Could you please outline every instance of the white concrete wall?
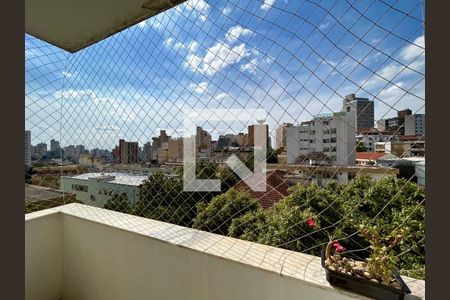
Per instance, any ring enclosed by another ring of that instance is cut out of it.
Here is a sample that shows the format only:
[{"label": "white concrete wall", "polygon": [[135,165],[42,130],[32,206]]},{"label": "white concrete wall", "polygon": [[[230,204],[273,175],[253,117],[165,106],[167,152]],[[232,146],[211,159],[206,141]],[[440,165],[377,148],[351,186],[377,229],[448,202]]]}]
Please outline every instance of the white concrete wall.
[{"label": "white concrete wall", "polygon": [[351,297],[322,289],[298,280],[232,261],[188,249],[100,224],[87,221],[66,215],[64,222],[64,283],[62,296],[64,300],[80,299],[87,300],[160,299],[207,300],[253,299],[257,300],[268,299],[306,299],[353,299]]},{"label": "white concrete wall", "polygon": [[[320,258],[300,253],[244,241],[183,227],[79,204],[71,204],[58,208],[59,214],[39,212],[26,215],[26,299],[35,300],[80,300],[131,300],[154,299],[213,300],[292,299],[301,300],[330,299],[341,300],[366,298],[334,288],[326,280],[324,271],[320,264]],[[423,290],[424,282],[410,279],[406,281],[411,288],[415,285]]]},{"label": "white concrete wall", "polygon": [[[113,196],[108,195],[98,194],[101,189],[111,190],[115,193],[120,194],[124,193],[127,194],[128,201],[132,203],[138,201],[139,197],[139,188],[136,186],[106,182],[103,182],[91,179],[86,180],[62,176],[61,179],[61,188],[64,192],[75,194],[77,200],[81,201],[86,204],[93,206],[100,207],[104,207],[105,203]],[[83,185],[88,187],[88,192],[85,192],[71,189],[73,184]],[[95,198],[91,198],[92,195]]]},{"label": "white concrete wall", "polygon": [[39,217],[33,218],[26,220],[25,225],[25,299],[34,300],[56,300],[60,299],[62,288],[63,250],[63,230],[62,215],[58,213],[54,213]]}]

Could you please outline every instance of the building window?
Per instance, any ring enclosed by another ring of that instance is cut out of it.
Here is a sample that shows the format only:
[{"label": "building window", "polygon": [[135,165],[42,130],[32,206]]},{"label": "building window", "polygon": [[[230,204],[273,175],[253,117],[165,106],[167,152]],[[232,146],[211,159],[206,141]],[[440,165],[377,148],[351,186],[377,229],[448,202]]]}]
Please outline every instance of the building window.
[{"label": "building window", "polygon": [[109,195],[109,196],[113,195],[114,191],[113,193],[113,190],[105,189],[107,188],[103,188],[99,190],[98,194],[101,195]]},{"label": "building window", "polygon": [[348,181],[349,181],[353,180],[356,176],[356,174],[354,173],[348,173]]},{"label": "building window", "polygon": [[337,133],[337,129],[336,128],[332,128],[330,132],[332,133],[330,134],[336,134]]},{"label": "building window", "polygon": [[338,140],[334,137],[333,136],[330,140],[331,143],[336,143],[337,141]]},{"label": "building window", "polygon": [[88,192],[88,187],[84,185],[72,184],[72,190],[84,192]]},{"label": "building window", "polygon": [[323,143],[330,143],[330,139],[323,139]]},{"label": "building window", "polygon": [[95,201],[95,196],[94,195],[90,195],[90,199],[91,201]]}]

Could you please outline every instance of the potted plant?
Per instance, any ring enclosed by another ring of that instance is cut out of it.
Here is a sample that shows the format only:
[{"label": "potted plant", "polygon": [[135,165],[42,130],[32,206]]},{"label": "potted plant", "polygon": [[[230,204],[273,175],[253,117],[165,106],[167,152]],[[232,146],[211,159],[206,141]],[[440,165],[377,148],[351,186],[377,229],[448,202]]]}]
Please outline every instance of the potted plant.
[{"label": "potted plant", "polygon": [[349,252],[337,241],[330,240],[322,254],[322,265],[326,271],[327,280],[333,285],[352,291],[359,294],[377,299],[387,300],[394,299],[403,299],[405,294],[412,293],[397,272],[396,267],[398,260],[393,248],[401,243],[406,233],[406,230],[400,229],[395,230],[388,235],[384,237],[380,234],[377,226],[360,225],[359,232],[367,239],[370,244],[371,254],[367,259],[363,260]]}]

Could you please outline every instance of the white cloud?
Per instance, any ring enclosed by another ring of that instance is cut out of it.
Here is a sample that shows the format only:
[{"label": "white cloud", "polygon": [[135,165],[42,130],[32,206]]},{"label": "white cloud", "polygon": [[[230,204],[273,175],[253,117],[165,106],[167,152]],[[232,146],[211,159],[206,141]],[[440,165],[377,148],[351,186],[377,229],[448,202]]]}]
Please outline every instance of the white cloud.
[{"label": "white cloud", "polygon": [[210,6],[206,1],[202,0],[189,0],[187,3],[187,8],[189,9],[193,9],[201,13],[204,13],[208,11],[210,7]]},{"label": "white cloud", "polygon": [[69,78],[73,77],[75,75],[71,73],[66,71],[63,71],[61,72],[64,77]]},{"label": "white cloud", "polygon": [[232,8],[226,7],[222,10],[222,12],[223,14],[228,15],[230,14],[232,10],[230,9]]},{"label": "white cloud", "polygon": [[194,52],[196,52],[199,46],[199,43],[195,41],[192,41],[188,46],[189,51]]},{"label": "white cloud", "polygon": [[226,38],[230,43],[240,38],[240,36],[244,36],[252,33],[253,31],[247,28],[244,28],[239,25],[238,25],[231,27],[227,32],[225,36]]},{"label": "white cloud", "polygon": [[174,42],[174,39],[172,37],[168,37],[170,38],[167,38],[164,42],[165,45],[169,46],[173,46]]},{"label": "white cloud", "polygon": [[143,21],[138,23],[137,26],[140,28],[145,28],[143,27],[147,26],[147,20],[145,20]]},{"label": "white cloud", "polygon": [[196,53],[199,47],[199,43],[192,41],[187,47],[189,51],[185,58],[184,66],[192,71],[197,71],[203,74],[212,75],[223,68],[234,63],[239,63],[242,58],[251,56],[253,54],[258,53],[247,48],[245,43],[241,43],[237,46],[232,45],[240,36],[252,33],[252,31],[237,25],[229,29],[225,35],[225,40],[214,43],[210,48],[206,49],[206,54],[202,56]]},{"label": "white cloud", "polygon": [[207,90],[208,84],[207,82],[202,82],[197,85],[193,84],[190,85],[191,88],[193,88],[193,91],[200,94],[205,92]]},{"label": "white cloud", "polygon": [[247,63],[240,66],[240,71],[244,72],[246,71],[252,74],[254,74],[255,73],[258,66],[258,59],[256,58],[254,58]]},{"label": "white cloud", "polygon": [[175,49],[181,49],[185,47],[184,44],[178,41],[178,42],[175,43],[174,46]]},{"label": "white cloud", "polygon": [[220,100],[224,99],[227,95],[227,93],[223,92],[219,94],[214,97],[215,99],[220,101]]},{"label": "white cloud", "polygon": [[177,49],[182,49],[186,47],[183,43],[179,41],[175,41],[175,39],[171,37],[169,37],[163,42],[165,46],[169,47],[170,48]]},{"label": "white cloud", "polygon": [[82,89],[78,90],[74,89],[68,89],[66,90],[57,91],[53,94],[56,98],[60,98],[77,100],[84,99],[92,99],[97,98],[95,94],[92,90],[88,89]]},{"label": "white cloud", "polygon": [[186,56],[185,66],[190,68],[193,71],[198,71],[203,74],[212,75],[229,65],[240,62],[243,57],[248,57],[252,53],[245,47],[247,46],[243,43],[233,47],[226,43],[220,42],[216,42],[211,48],[207,49],[207,53],[204,57],[200,57],[192,53]]},{"label": "white cloud", "polygon": [[325,28],[329,27],[330,23],[328,22],[324,23],[323,23],[319,25],[319,29],[322,30],[327,29]]},{"label": "white cloud", "polygon": [[264,3],[259,7],[263,10],[269,10],[273,5],[276,1],[277,0],[264,0]]},{"label": "white cloud", "polygon": [[403,61],[408,61],[412,60],[421,55],[425,55],[425,50],[422,48],[425,48],[425,42],[424,37],[423,35],[416,38],[413,43],[406,46],[401,50],[399,55],[400,59],[405,60]]}]

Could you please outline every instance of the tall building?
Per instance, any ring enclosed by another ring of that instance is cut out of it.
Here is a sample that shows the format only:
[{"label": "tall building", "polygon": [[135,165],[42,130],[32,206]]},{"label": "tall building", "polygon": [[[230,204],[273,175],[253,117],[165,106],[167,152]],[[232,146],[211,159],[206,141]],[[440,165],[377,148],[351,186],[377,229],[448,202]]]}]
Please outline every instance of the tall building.
[{"label": "tall building", "polygon": [[31,131],[27,130],[25,132],[25,165],[30,166],[31,164],[31,156],[32,152],[31,141]]},{"label": "tall building", "polygon": [[217,142],[217,148],[219,149],[223,149],[230,146],[231,144],[231,140],[227,137],[224,135],[220,135]]},{"label": "tall building", "polygon": [[354,94],[350,94],[345,97],[343,101],[343,110],[349,114],[349,121],[351,121],[355,131],[357,132],[373,128],[374,126],[374,102],[369,100],[368,98],[364,98],[358,97]]},{"label": "tall building", "polygon": [[55,152],[59,152],[60,150],[60,145],[59,141],[55,140],[56,139],[51,139],[50,144],[50,151]]},{"label": "tall building", "polygon": [[167,158],[169,162],[182,162],[183,160],[183,138],[178,138],[176,139],[169,139],[168,142],[168,151]]},{"label": "tall building", "polygon": [[281,149],[279,148],[286,149],[286,128],[291,127],[294,125],[291,123],[282,123],[276,130],[276,149]]},{"label": "tall building", "polygon": [[411,114],[413,115],[408,115],[404,117],[404,135],[407,136],[413,135],[416,136],[421,136],[425,134],[425,115],[423,114]]},{"label": "tall building", "polygon": [[143,161],[148,162],[152,159],[152,147],[151,142],[148,142],[144,144],[143,151]]},{"label": "tall building", "polygon": [[160,133],[159,137],[153,137],[152,140],[152,147],[151,151],[153,160],[154,159],[158,159],[160,161],[167,161],[168,141],[171,138],[167,134],[165,130],[160,130]]},{"label": "tall building", "polygon": [[378,121],[378,123],[382,123],[385,129],[394,133],[398,135],[407,136],[422,136],[425,132],[425,114],[412,114],[412,111],[410,109],[406,109],[397,112],[397,117],[390,118],[383,120]]},{"label": "tall building", "polygon": [[334,165],[355,165],[355,157],[356,141],[354,128],[349,124],[353,117],[345,112],[337,112],[339,113],[326,114],[317,116],[312,120],[306,122],[302,122],[301,125],[286,128],[286,142],[287,164],[298,164],[298,159],[303,157],[304,164],[316,164],[310,157],[317,156],[325,157],[329,160],[319,159],[322,163]]},{"label": "tall building", "polygon": [[35,151],[36,157],[40,158],[40,157],[44,156],[47,152],[47,144],[45,143],[40,143],[36,145]]},{"label": "tall building", "polygon": [[120,159],[120,163],[123,164],[129,164],[138,163],[139,161],[139,149],[138,142],[126,142],[125,140],[121,139],[119,141]]},{"label": "tall building", "polygon": [[[254,147],[254,126],[256,125],[249,125],[248,128],[248,137],[246,145],[248,147]],[[266,140],[267,148],[270,148],[269,129],[268,125],[266,124],[264,124],[262,125],[266,127]]]},{"label": "tall building", "polygon": [[202,127],[197,127],[196,132],[196,156],[199,157],[206,158],[211,157],[212,153],[211,142],[211,136],[207,131],[202,129]]}]

